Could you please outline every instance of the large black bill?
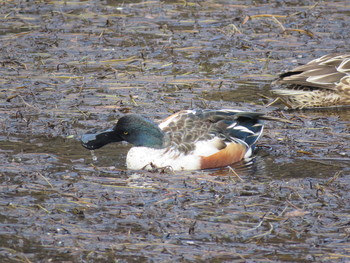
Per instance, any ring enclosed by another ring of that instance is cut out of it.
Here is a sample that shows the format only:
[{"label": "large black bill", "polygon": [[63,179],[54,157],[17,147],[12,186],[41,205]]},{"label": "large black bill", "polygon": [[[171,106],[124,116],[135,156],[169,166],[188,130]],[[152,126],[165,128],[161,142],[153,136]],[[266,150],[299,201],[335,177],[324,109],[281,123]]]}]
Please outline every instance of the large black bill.
[{"label": "large black bill", "polygon": [[90,150],[92,150],[100,148],[109,143],[122,141],[122,138],[116,134],[115,133],[112,127],[109,129],[101,132],[95,133],[88,133],[83,135],[81,139],[81,142],[84,147]]}]

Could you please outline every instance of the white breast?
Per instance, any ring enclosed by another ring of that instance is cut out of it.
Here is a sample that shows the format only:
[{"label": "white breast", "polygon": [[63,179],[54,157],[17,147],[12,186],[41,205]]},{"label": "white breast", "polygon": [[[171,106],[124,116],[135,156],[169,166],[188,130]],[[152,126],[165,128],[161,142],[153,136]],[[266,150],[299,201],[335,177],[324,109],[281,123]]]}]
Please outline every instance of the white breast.
[{"label": "white breast", "polygon": [[186,155],[173,152],[169,152],[165,153],[165,149],[156,149],[144,147],[133,147],[128,151],[126,162],[128,169],[137,170],[141,170],[143,169],[150,170],[153,168],[163,168],[168,167],[173,170],[198,170],[200,167],[200,157],[192,155]]},{"label": "white breast", "polygon": [[126,161],[128,169],[137,170],[145,169],[149,170],[155,167],[160,168],[167,167],[171,167],[172,170],[196,170],[200,169],[200,164],[201,156],[209,156],[219,151],[217,147],[217,137],[209,141],[201,141],[196,143],[196,147],[194,151],[187,155],[178,151],[174,150],[174,151],[163,149],[156,149],[145,147],[132,147],[128,152]]}]

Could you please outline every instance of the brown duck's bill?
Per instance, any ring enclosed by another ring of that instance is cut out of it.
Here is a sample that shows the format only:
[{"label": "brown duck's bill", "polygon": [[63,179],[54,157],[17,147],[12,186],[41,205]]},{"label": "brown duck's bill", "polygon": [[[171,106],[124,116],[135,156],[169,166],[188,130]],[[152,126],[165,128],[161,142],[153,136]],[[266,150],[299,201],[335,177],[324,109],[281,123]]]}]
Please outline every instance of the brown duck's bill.
[{"label": "brown duck's bill", "polygon": [[81,138],[81,142],[84,147],[90,150],[94,150],[102,147],[107,144],[114,142],[119,142],[123,140],[120,136],[116,135],[113,128],[111,128],[104,131],[96,133],[90,133],[84,134]]}]

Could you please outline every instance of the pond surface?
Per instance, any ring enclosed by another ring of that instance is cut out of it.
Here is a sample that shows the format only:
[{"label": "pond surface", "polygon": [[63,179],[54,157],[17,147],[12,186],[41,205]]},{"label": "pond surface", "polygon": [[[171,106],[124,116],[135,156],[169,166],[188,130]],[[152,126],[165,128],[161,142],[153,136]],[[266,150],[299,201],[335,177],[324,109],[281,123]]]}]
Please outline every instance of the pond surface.
[{"label": "pond surface", "polygon": [[[253,262],[275,261],[296,262],[346,262],[350,257],[349,235],[350,209],[350,108],[286,111],[281,104],[268,105],[273,99],[270,94],[271,82],[278,73],[325,54],[349,52],[350,30],[350,7],[347,1],[318,2],[306,1],[192,1],[13,1],[1,2],[0,17],[0,171],[0,256],[3,262]],[[240,163],[221,169],[194,172],[128,171],[125,166],[125,156],[130,146],[126,144],[113,144],[91,153],[80,145],[79,136],[92,129],[110,127],[124,113],[139,113],[157,121],[177,111],[192,108],[229,108],[262,112],[291,120],[292,124],[268,122],[256,153],[250,163]]]}]

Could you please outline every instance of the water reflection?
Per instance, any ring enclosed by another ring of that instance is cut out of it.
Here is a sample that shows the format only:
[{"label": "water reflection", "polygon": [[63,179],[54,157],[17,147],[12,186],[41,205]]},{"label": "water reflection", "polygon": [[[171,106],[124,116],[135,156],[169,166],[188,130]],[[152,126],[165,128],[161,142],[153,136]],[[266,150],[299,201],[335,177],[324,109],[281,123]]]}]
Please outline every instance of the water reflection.
[{"label": "water reflection", "polygon": [[[93,156],[91,152],[82,147],[77,139],[64,139],[60,137],[50,138],[36,136],[33,138],[12,137],[10,142],[5,136],[0,136],[4,140],[0,141],[1,156],[3,160],[1,169],[3,173],[15,174],[21,172],[28,172],[48,170],[55,172],[60,172],[63,170],[67,172],[74,172],[75,169],[84,170],[86,174],[93,171],[93,169],[85,169],[92,165],[111,176],[113,170],[118,171],[126,171],[126,166],[125,161],[130,145],[126,143],[114,143],[94,151]],[[237,163],[231,166],[240,177],[259,178],[263,180],[269,178],[289,178],[318,177],[325,178],[333,176],[336,172],[343,171],[348,171],[349,167],[348,163],[349,159],[344,152],[344,157],[339,156],[335,158],[327,157],[304,156],[299,158],[286,158],[266,149],[260,149],[250,161]],[[234,175],[231,169],[224,168],[206,171],[200,171],[209,175],[220,176]],[[341,118],[348,118],[348,114],[342,114]],[[346,151],[346,146],[342,151]],[[118,172],[113,175],[118,176]]]},{"label": "water reflection", "polygon": [[[1,141],[0,146],[2,153],[3,160],[8,160],[2,163],[2,171],[5,173],[17,173],[21,171],[31,172],[32,171],[52,170],[57,172],[63,169],[74,170],[75,167],[79,167],[93,165],[109,173],[114,169],[118,171],[122,171],[126,169],[125,161],[130,145],[121,143],[112,144],[93,152],[97,160],[94,160],[91,152],[82,147],[77,140],[70,139],[54,138],[48,139],[44,137],[36,137],[35,139],[18,141]],[[348,158],[330,159],[322,159],[302,158],[292,159],[287,162],[283,162],[277,157],[265,150],[259,152],[248,162],[241,162],[231,166],[239,176],[243,177],[277,178],[326,177],[332,176],[337,172],[348,168]],[[232,171],[227,168],[222,168],[213,170],[205,171],[208,175],[219,176],[233,175]]]}]

